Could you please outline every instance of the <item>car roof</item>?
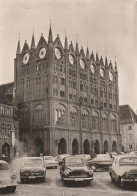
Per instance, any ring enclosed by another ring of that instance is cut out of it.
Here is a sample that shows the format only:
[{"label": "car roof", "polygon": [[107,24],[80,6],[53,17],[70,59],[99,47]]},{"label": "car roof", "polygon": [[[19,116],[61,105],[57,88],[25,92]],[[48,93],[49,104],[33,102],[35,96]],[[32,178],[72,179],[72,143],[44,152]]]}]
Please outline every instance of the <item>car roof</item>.
[{"label": "car roof", "polygon": [[66,157],[63,159],[75,158],[79,159],[83,158],[84,160],[84,157],[83,156],[79,156],[71,155],[72,156]]},{"label": "car roof", "polygon": [[137,158],[137,156],[131,155],[119,155],[114,158],[119,160],[123,158]]},{"label": "car roof", "polygon": [[24,159],[41,159],[42,160],[44,158],[40,157],[21,157]]},{"label": "car roof", "polygon": [[4,163],[8,165],[8,163],[6,161],[2,160],[0,160],[0,163]]},{"label": "car roof", "polygon": [[50,157],[54,157],[52,156],[42,156],[47,158]]}]

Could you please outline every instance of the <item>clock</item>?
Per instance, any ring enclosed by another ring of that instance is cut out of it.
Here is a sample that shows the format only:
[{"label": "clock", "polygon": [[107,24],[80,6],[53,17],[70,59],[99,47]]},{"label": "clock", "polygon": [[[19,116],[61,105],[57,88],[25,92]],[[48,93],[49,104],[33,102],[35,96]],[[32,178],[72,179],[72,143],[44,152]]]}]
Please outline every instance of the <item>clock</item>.
[{"label": "clock", "polygon": [[101,67],[100,72],[100,74],[103,78],[104,76],[104,71]]},{"label": "clock", "polygon": [[80,61],[80,65],[83,70],[85,67],[85,62],[82,58]]},{"label": "clock", "polygon": [[112,73],[112,72],[109,72],[109,77],[112,82],[114,77]]},{"label": "clock", "polygon": [[23,58],[23,63],[26,64],[27,64],[27,63],[29,59],[29,55],[30,54],[26,53]]},{"label": "clock", "polygon": [[45,57],[46,53],[46,49],[45,48],[41,48],[39,52],[39,56],[41,60],[42,59]]},{"label": "clock", "polygon": [[90,68],[92,73],[95,73],[95,66],[92,64],[91,63]]},{"label": "clock", "polygon": [[72,66],[74,63],[74,57],[71,53],[69,56],[69,60]]},{"label": "clock", "polygon": [[61,57],[61,52],[59,48],[55,48],[55,55],[57,59],[60,59]]}]

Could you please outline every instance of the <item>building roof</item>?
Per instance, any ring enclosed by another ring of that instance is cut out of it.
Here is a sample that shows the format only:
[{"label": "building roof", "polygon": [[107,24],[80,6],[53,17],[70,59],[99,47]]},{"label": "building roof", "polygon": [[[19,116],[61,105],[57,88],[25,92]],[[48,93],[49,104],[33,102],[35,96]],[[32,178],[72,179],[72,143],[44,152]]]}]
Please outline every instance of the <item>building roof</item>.
[{"label": "building roof", "polygon": [[137,115],[136,114],[129,105],[121,105],[120,108],[119,112],[120,116],[119,114],[120,118],[120,123],[123,124],[133,123],[137,123]]},{"label": "building roof", "polygon": [[0,85],[0,104],[14,105],[13,104],[12,102],[11,99],[9,99],[8,95],[13,95],[13,89],[14,83],[13,82],[11,83]]}]

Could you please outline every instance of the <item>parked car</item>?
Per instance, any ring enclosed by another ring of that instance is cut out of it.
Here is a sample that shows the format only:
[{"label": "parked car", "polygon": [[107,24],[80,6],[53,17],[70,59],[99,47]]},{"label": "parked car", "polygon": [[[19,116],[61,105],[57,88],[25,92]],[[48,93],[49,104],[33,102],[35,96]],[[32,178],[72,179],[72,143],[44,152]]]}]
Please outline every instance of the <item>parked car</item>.
[{"label": "parked car", "polygon": [[137,156],[137,151],[131,151],[133,152],[129,152],[129,155]]},{"label": "parked car", "polygon": [[79,154],[74,156],[79,157],[83,157],[86,161],[86,162],[90,160],[91,160],[91,155],[89,154]]},{"label": "parked car", "polygon": [[48,168],[57,168],[58,167],[58,163],[53,156],[43,156],[44,163],[47,169]]},{"label": "parked car", "polygon": [[113,162],[114,159],[108,154],[97,154],[95,157],[88,161],[87,160],[87,165],[90,166],[93,171],[95,171],[99,168],[100,169],[106,169],[104,170],[109,169],[109,166],[111,166]]},{"label": "parked car", "polygon": [[20,178],[21,182],[27,181],[33,179],[38,179],[43,182],[44,182],[46,175],[46,166],[44,165],[43,158],[41,157],[24,157],[22,161],[22,165],[20,171]]},{"label": "parked car", "polygon": [[124,187],[127,182],[137,182],[137,158],[136,156],[128,155],[120,155],[116,157],[115,157],[114,161],[112,165],[109,169],[109,172],[111,179],[112,182],[117,181],[121,187]]},{"label": "parked car", "polygon": [[87,184],[91,184],[90,183],[93,179],[93,170],[88,167],[84,158],[83,157],[69,156],[71,157],[67,157],[63,159],[63,162],[61,167],[60,168],[60,175],[63,182],[66,183],[71,181],[76,182],[86,182]]},{"label": "parked car", "polygon": [[4,191],[5,192],[15,192],[17,184],[16,179],[17,175],[16,177],[16,173],[15,171],[11,171],[9,168],[9,166],[7,162],[2,160],[0,160],[0,190]]},{"label": "parked car", "polygon": [[69,154],[59,154],[61,155],[57,155],[55,158],[55,159],[58,163],[58,165],[61,165],[63,160],[65,157],[69,157],[71,155]]}]

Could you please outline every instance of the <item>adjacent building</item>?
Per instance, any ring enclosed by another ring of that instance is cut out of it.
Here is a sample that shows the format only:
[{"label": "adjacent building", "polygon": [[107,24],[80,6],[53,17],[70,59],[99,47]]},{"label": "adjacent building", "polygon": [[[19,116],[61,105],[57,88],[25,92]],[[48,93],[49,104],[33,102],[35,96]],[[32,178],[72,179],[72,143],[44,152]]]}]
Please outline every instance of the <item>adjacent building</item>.
[{"label": "adjacent building", "polygon": [[[16,108],[12,101],[13,93],[13,89],[14,83],[8,83],[10,84],[2,85],[0,87],[0,159],[3,159],[9,162],[15,157],[16,152],[19,152],[19,121],[17,120],[17,116],[18,112],[15,111],[15,107]],[[16,110],[18,111],[17,108]]]},{"label": "adjacent building", "polygon": [[120,108],[120,130],[122,141],[122,150],[126,152],[135,151],[137,151],[137,116],[136,114],[129,105],[121,105]]},{"label": "adjacent building", "polygon": [[75,48],[72,42],[68,45],[67,36],[65,38],[64,47],[58,34],[53,42],[52,30],[50,26],[48,40],[47,42],[42,34],[37,45],[35,45],[35,41],[34,34],[32,37],[31,46],[25,41],[23,48],[20,48],[20,40],[18,43],[15,61],[14,76],[14,87],[15,101],[19,108],[20,128],[20,146],[22,154],[26,154],[38,156],[42,153],[45,155],[55,155],[65,153],[75,154],[84,153],[105,153],[111,151],[119,151],[120,145],[119,109],[118,72],[116,62],[114,66],[108,60],[106,56],[104,61],[103,58],[98,56],[98,54],[90,53],[88,47],[85,54],[83,47],[79,51],[78,42],[76,42]]}]

